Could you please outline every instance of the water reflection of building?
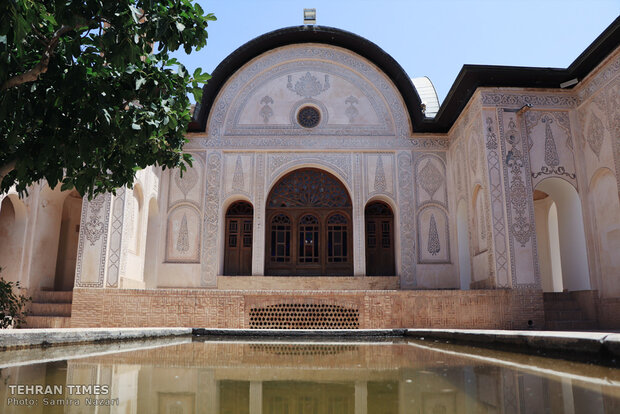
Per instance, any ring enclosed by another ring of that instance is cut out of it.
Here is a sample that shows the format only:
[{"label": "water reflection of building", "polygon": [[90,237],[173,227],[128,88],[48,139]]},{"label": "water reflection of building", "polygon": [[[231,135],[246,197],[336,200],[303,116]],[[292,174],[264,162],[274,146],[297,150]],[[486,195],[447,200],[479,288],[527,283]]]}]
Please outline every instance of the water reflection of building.
[{"label": "water reflection of building", "polygon": [[[620,271],[619,128],[620,54],[617,42],[620,25],[618,19],[566,70],[478,66],[464,67],[452,91],[436,115],[429,110],[438,103],[429,80],[410,80],[399,64],[370,41],[341,30],[316,26],[287,28],[258,37],[237,50],[214,71],[187,135],[186,151],[194,155],[194,165],[185,174],[149,168],[139,172],[134,186],[84,202],[79,195],[37,184],[25,200],[12,193],[0,199],[0,265],[6,278],[22,281],[40,303],[33,306],[34,312],[69,318],[31,318],[31,325],[114,326],[301,327],[324,328],[460,327],[519,328],[620,326]],[[50,293],[43,290],[69,290],[74,286],[72,307],[70,293]],[[559,85],[576,77],[576,86],[562,89]]]},{"label": "water reflection of building", "polygon": [[[102,398],[119,398],[119,405],[109,409],[100,407],[98,411],[85,406],[66,408],[64,412],[97,413],[105,412],[187,414],[191,413],[254,414],[310,413],[392,414],[427,413],[533,413],[537,412],[592,413],[614,413],[620,408],[620,382],[617,373],[604,368],[524,356],[496,355],[501,364],[489,364],[464,355],[458,346],[444,353],[405,344],[391,346],[387,344],[313,344],[239,344],[193,343],[167,347],[99,356],[61,363],[3,370],[1,375],[9,382],[56,384],[109,384],[111,393]],[[532,365],[520,371],[508,366],[527,362]],[[547,371],[545,375],[536,375],[536,368]],[[6,413],[20,413],[7,409]]]}]

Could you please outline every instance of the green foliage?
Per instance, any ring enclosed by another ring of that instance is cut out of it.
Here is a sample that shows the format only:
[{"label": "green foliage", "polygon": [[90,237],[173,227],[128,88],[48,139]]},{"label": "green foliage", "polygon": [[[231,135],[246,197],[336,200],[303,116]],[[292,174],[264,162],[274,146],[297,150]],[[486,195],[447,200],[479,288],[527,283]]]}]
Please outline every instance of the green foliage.
[{"label": "green foliage", "polygon": [[0,135],[0,171],[9,171],[0,184],[0,193],[5,192],[14,184],[21,193],[28,185],[45,178],[52,187],[61,182],[65,190],[74,187],[81,193],[91,196],[132,183],[137,170],[153,165],[171,168],[191,163],[191,158],[180,150],[185,142],[184,134],[190,119],[189,92],[200,98],[201,85],[211,77],[199,69],[191,74],[169,54],[182,47],[187,53],[206,45],[208,22],[216,19],[212,14],[205,14],[200,6],[189,0],[10,0],[0,2]]},{"label": "green foliage", "polygon": [[19,328],[25,322],[25,318],[27,315],[25,308],[28,302],[32,299],[23,295],[19,295],[14,292],[21,289],[19,282],[9,282],[0,277],[0,329],[5,329],[11,327]]}]

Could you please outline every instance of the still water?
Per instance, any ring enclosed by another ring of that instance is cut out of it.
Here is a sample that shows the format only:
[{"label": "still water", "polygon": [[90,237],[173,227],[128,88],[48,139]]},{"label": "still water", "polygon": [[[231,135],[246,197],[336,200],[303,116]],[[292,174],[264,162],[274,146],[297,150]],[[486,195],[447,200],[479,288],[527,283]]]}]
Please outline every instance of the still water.
[{"label": "still water", "polygon": [[282,341],[236,342],[226,340],[179,338],[162,340],[48,348],[50,349],[0,352],[0,413],[155,413],[178,414],[200,413],[251,414],[349,414],[550,413],[620,413],[620,369],[425,341],[349,342],[290,342]]}]

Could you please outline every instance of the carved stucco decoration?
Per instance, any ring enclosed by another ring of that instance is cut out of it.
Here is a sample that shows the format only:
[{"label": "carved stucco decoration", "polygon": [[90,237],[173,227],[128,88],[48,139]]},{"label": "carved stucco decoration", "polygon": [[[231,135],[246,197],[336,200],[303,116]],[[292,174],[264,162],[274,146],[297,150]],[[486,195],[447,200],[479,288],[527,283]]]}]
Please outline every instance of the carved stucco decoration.
[{"label": "carved stucco decoration", "polygon": [[414,215],[411,213],[415,211],[414,206],[412,163],[412,159],[410,154],[405,152],[400,152],[397,158],[398,166],[398,174],[399,192],[398,197],[400,221],[401,255],[401,288],[413,288],[417,284],[415,272],[415,236],[416,232]]},{"label": "carved stucco decoration", "polygon": [[385,192],[387,187],[385,174],[383,164],[382,156],[379,154],[375,168],[374,187],[374,191],[379,192]]},{"label": "carved stucco decoration", "polygon": [[329,77],[328,73],[325,75],[323,84],[313,75],[309,72],[307,72],[293,86],[292,79],[292,75],[288,75],[287,88],[302,97],[308,98],[312,98],[322,93],[330,88]]},{"label": "carved stucco decoration", "polygon": [[510,287],[511,279],[508,267],[509,262],[508,257],[504,211],[505,204],[502,185],[501,168],[498,139],[494,122],[494,116],[487,116],[485,119],[485,132],[487,156],[487,170],[489,182],[489,187],[493,234],[494,246],[493,252],[495,257],[495,261],[490,263],[490,269],[495,268],[496,282],[499,288],[506,288]]},{"label": "carved stucco decoration", "polygon": [[540,287],[540,276],[537,263],[538,259],[534,225],[533,189],[530,177],[531,171],[529,156],[529,144],[522,139],[522,130],[526,127],[524,121],[511,113],[505,113],[503,109],[497,108],[498,117],[501,121],[499,125],[502,149],[504,176],[504,187],[507,200],[507,215],[509,234],[509,243],[511,259],[512,286],[526,289],[531,288],[535,289]]},{"label": "carved stucco decoration", "polygon": [[[209,135],[216,141],[229,134],[238,135],[283,135],[308,134],[308,132],[294,125],[271,128],[253,126],[239,129],[238,120],[239,114],[248,98],[264,82],[304,70],[313,73],[340,77],[357,86],[371,103],[380,120],[387,123],[379,127],[344,125],[334,129],[326,128],[315,129],[310,133],[325,135],[395,135],[402,138],[409,136],[410,130],[408,117],[402,100],[393,84],[369,62],[347,50],[331,46],[327,47],[317,44],[309,44],[283,47],[263,55],[247,64],[227,83],[215,102],[209,119],[208,128]],[[226,133],[220,129],[225,125]]]},{"label": "carved stucco decoration", "polygon": [[260,114],[263,119],[263,121],[265,124],[269,123],[269,120],[272,115],[273,117],[273,110],[269,105],[274,103],[274,101],[270,96],[266,95],[261,99],[260,104],[263,105],[260,110]]},{"label": "carved stucco decoration", "polygon": [[419,172],[419,179],[420,185],[427,193],[430,197],[432,199],[434,195],[444,182],[444,178],[441,171],[428,159],[426,163]]},{"label": "carved stucco decoration", "polygon": [[[83,200],[81,220],[81,230],[79,236],[77,257],[75,287],[103,287],[105,272],[108,231],[112,194],[106,193],[97,196],[92,201]],[[99,261],[98,274],[96,275],[83,275],[83,260],[87,244],[94,247],[99,243]],[[90,233],[84,228],[89,226],[91,227]],[[92,277],[96,276],[96,280]]]},{"label": "carved stucco decoration", "polygon": [[181,203],[189,203],[194,204],[196,208],[201,209],[203,200],[204,185],[202,185],[204,166],[204,158],[203,154],[195,152],[190,152],[193,158],[193,162],[191,167],[188,166],[182,177],[179,169],[169,170],[168,176],[169,178],[168,199],[167,203],[168,207],[169,212],[177,205]]},{"label": "carved stucco decoration", "polygon": [[604,138],[604,127],[602,122],[598,116],[592,111],[589,124],[586,135],[586,139],[589,146],[593,153],[596,155],[597,159],[600,159],[600,153],[602,146]]},{"label": "carved stucco decoration", "polygon": [[341,176],[350,188],[352,183],[351,176],[352,161],[350,153],[334,153],[330,154],[326,153],[298,152],[300,153],[276,153],[267,155],[268,176],[270,184],[274,182],[276,178],[284,172],[297,166],[308,165],[317,165],[326,167],[335,171]]},{"label": "carved stucco decoration", "polygon": [[[572,137],[568,115],[566,111],[528,111],[525,116],[525,121],[528,139],[527,148],[531,155],[532,160],[531,165],[534,170],[531,174],[535,184],[547,176],[557,176],[567,178],[575,185],[576,174],[574,172],[573,145]],[[531,137],[536,134],[536,127],[539,125],[544,125],[544,155],[542,162],[538,158],[538,154],[543,148],[536,147]],[[566,138],[562,140],[562,133]]]},{"label": "carved stucco decoration", "polygon": [[215,287],[218,270],[218,259],[217,255],[218,247],[219,221],[220,191],[220,186],[222,161],[219,153],[214,152],[207,155],[205,207],[203,222],[203,238],[201,260],[201,286],[210,287]]},{"label": "carved stucco decoration", "polygon": [[603,70],[594,75],[590,80],[578,90],[577,94],[579,102],[582,103],[598,91],[615,78],[617,77],[620,72],[620,54],[618,54],[608,63],[607,63]]},{"label": "carved stucco decoration", "polygon": [[535,107],[572,108],[576,107],[577,103],[577,99],[571,94],[566,93],[549,95],[547,94],[529,94],[506,92],[487,92],[485,91],[481,93],[482,104],[486,106],[497,106],[520,107],[527,104],[530,104]]},{"label": "carved stucco decoration", "polygon": [[450,263],[449,228],[449,224],[448,217],[444,209],[437,205],[427,205],[417,213],[417,237],[418,241],[417,258],[419,264],[445,264]]},{"label": "carved stucco decoration", "polygon": [[125,207],[126,191],[125,187],[121,187],[114,198],[113,203],[111,224],[110,233],[110,242],[108,264],[108,275],[106,285],[110,287],[114,287],[117,286],[119,277],[121,262],[121,257],[123,253],[123,240],[127,240],[123,236],[124,209]]},{"label": "carved stucco decoration", "polygon": [[345,110],[345,113],[349,120],[349,123],[352,123],[358,115],[359,113],[358,109],[353,105],[359,104],[359,100],[354,96],[350,96],[345,100],[345,104],[348,105]]}]

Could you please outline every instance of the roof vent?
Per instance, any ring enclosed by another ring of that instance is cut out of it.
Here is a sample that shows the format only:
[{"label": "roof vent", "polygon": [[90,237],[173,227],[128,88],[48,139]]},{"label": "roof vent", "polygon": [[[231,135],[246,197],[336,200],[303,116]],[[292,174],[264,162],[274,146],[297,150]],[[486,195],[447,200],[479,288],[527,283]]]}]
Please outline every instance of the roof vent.
[{"label": "roof vent", "polygon": [[304,8],[304,24],[307,25],[315,25],[316,23],[316,9],[314,8]]}]

